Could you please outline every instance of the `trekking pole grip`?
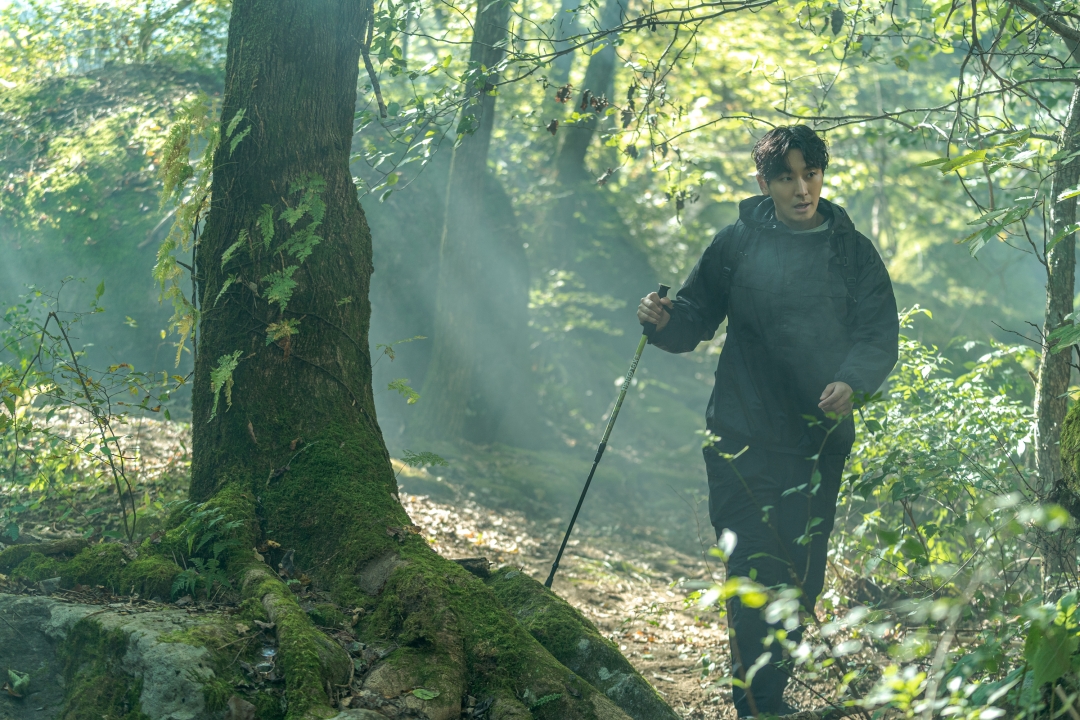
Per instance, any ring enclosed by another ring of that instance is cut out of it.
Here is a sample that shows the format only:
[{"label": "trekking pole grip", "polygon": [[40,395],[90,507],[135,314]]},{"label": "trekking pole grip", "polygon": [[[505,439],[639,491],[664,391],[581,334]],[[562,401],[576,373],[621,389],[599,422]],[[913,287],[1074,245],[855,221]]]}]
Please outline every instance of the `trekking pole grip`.
[{"label": "trekking pole grip", "polygon": [[[643,334],[651,338],[653,334],[657,331],[656,325],[652,323],[646,323],[643,330]],[[658,288],[657,294],[661,299],[666,298],[671,287],[661,283]]]}]

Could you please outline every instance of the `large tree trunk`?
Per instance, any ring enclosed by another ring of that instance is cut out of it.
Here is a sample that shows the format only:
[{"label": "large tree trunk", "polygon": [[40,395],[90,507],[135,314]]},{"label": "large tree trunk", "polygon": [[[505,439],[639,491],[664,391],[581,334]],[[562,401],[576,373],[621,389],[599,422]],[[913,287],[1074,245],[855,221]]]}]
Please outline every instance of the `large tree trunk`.
[{"label": "large tree trunk", "polygon": [[[1061,435],[1067,409],[1067,393],[1071,371],[1071,351],[1054,353],[1044,339],[1063,324],[1065,316],[1073,311],[1075,265],[1075,234],[1069,231],[1047,254],[1046,306],[1043,329],[1044,348],[1038,374],[1034,409],[1036,414],[1035,442],[1036,464],[1040,479],[1040,487],[1050,500],[1072,507],[1078,506],[1076,492],[1070,488],[1063,474],[1061,455]],[[1080,162],[1071,156],[1080,146],[1080,86],[1073,93],[1059,151],[1064,159],[1058,161],[1051,185],[1051,231],[1055,237],[1063,232],[1076,221],[1076,198],[1056,200],[1064,191],[1075,187],[1080,177]],[[1063,531],[1050,537],[1043,548],[1046,572],[1075,572],[1075,532]]]},{"label": "large tree trunk", "polygon": [[[611,103],[613,94],[616,54],[613,37],[605,37],[601,42],[605,43],[604,47],[590,57],[576,110],[586,116],[573,124],[568,124],[561,129],[563,137],[556,159],[556,170],[560,182],[569,184],[586,178],[585,157],[602,116],[594,112],[589,98],[605,98]],[[620,24],[625,0],[606,0],[599,22],[599,30],[608,30]]]},{"label": "large tree trunk", "polygon": [[[1048,347],[1043,353],[1038,375],[1035,403],[1036,420],[1036,460],[1043,488],[1051,488],[1059,482],[1062,474],[1059,445],[1061,430],[1067,407],[1067,392],[1071,369],[1069,353],[1052,353]],[[1051,187],[1052,210],[1052,234],[1056,236],[1076,221],[1076,198],[1057,201],[1057,196],[1076,185],[1080,175],[1080,163],[1070,156],[1080,145],[1080,87],[1073,94],[1059,152],[1064,156],[1055,169]],[[1065,316],[1073,311],[1075,264],[1075,233],[1067,233],[1047,255],[1046,305],[1043,330],[1044,338],[1063,324]]]},{"label": "large tree trunk", "polygon": [[[495,116],[496,97],[490,93],[498,77],[489,75],[470,87],[476,101],[463,110],[459,126],[464,134],[453,153],[447,192],[445,220],[440,248],[433,355],[424,383],[415,433],[431,439],[467,439],[475,442],[512,441],[528,434],[513,421],[529,414],[516,407],[531,382],[514,371],[525,366],[528,276],[525,255],[508,198],[488,171],[487,162]],[[506,1],[488,2],[480,0],[469,60],[486,68],[495,68],[503,60],[510,11]]]},{"label": "large tree trunk", "polygon": [[[429,718],[458,718],[466,694],[492,700],[487,718],[529,718],[534,699],[549,696],[541,715],[554,718],[626,718],[625,714],[591,685],[570,673],[521,626],[481,581],[433,552],[415,530],[398,500],[395,480],[375,417],[368,339],[371,238],[348,168],[360,46],[370,5],[345,0],[235,0],[230,26],[222,120],[223,142],[215,157],[212,208],[197,253],[201,323],[193,393],[193,459],[191,497],[240,524],[227,529],[236,544],[223,555],[229,573],[275,624],[290,719],[332,715],[333,688],[346,682],[350,661],[339,647],[316,629],[284,583],[250,548],[275,542],[273,562],[310,582],[360,618],[356,629],[366,643],[384,649],[359,678],[372,698],[391,697]],[[294,265],[295,286],[288,301],[272,274]],[[422,686],[438,696],[424,700],[409,694]],[[187,531],[181,525],[161,542],[163,548]],[[287,321],[300,321],[292,335],[281,333]],[[238,362],[230,377],[221,358]]]}]

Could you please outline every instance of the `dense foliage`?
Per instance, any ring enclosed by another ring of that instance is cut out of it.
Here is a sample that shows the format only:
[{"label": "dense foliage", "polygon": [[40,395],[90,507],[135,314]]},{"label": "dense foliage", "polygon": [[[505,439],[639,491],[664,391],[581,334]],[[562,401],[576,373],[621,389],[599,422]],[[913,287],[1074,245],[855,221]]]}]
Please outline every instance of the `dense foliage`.
[{"label": "dense foliage", "polygon": [[[1052,188],[1055,174],[1078,154],[1064,149],[1078,69],[1073,5],[1006,0],[967,4],[892,0],[649,4],[531,2],[512,4],[504,59],[496,69],[468,59],[476,5],[416,1],[377,3],[361,75],[352,169],[376,244],[372,329],[379,422],[391,447],[424,464],[491,454],[560,467],[563,455],[585,463],[609,413],[636,332],[632,304],[657,281],[682,280],[713,234],[736,217],[736,202],[756,191],[748,149],[766,127],[802,119],[825,131],[832,150],[826,195],[847,208],[887,261],[902,305],[930,308],[934,320],[909,313],[899,363],[880,398],[859,410],[860,441],[851,456],[818,629],[791,650],[822,700],[892,707],[910,716],[1059,716],[1080,694],[1075,506],[1034,470],[1033,378],[1052,342],[1025,324],[1040,325],[1049,252],[1077,227],[1054,230],[1053,205],[1080,196],[1080,188]],[[18,0],[0,8],[0,232],[6,312],[0,335],[0,445],[5,499],[0,506],[0,532],[15,541],[29,516],[92,540],[146,537],[176,498],[154,484],[186,463],[144,469],[139,462],[139,427],[155,414],[184,416],[191,336],[198,331],[196,243],[211,199],[209,162],[218,143],[241,144],[253,119],[239,113],[216,131],[229,4],[214,1],[84,2]],[[485,97],[497,99],[487,166],[490,220],[526,272],[516,265],[477,280],[494,300],[521,296],[523,380],[501,401],[532,421],[531,430],[492,448],[483,437],[436,442],[419,430],[437,322],[436,290],[451,158],[479,128],[469,110]],[[685,358],[646,356],[612,445],[606,499],[631,521],[656,523],[674,543],[695,544],[685,520],[684,495],[701,495],[698,428],[722,334]],[[319,240],[320,178],[286,188],[262,235],[237,237],[227,255],[228,291],[276,309],[263,335],[286,352],[306,321],[288,314],[292,279]],[[196,528],[177,593],[224,587],[211,535]],[[732,594],[794,622],[795,596],[732,581],[698,596],[703,609]],[[577,480],[539,475],[528,499],[499,498],[549,516],[565,515]],[[216,412],[228,412],[239,348],[212,373]],[[244,275],[249,260],[280,256],[281,270],[264,278]],[[1068,353],[1080,335],[1074,324],[1053,337]],[[202,507],[184,506],[188,524],[208,517]],[[586,153],[571,152],[584,131]],[[274,238],[275,220],[292,231]]]}]

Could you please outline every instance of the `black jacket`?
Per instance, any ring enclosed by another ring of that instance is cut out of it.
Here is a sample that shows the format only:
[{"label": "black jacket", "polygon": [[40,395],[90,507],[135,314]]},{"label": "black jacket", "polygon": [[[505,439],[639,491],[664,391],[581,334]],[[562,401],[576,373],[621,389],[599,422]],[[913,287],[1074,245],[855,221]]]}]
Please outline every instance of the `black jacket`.
[{"label": "black jacket", "polygon": [[[691,352],[701,341],[710,339],[722,321],[728,318],[727,335],[719,360],[707,415],[708,430],[722,438],[721,449],[739,449],[745,445],[803,455],[848,453],[854,441],[854,420],[849,416],[825,438],[832,424],[817,406],[823,389],[831,382],[844,381],[857,393],[874,394],[897,362],[899,330],[896,305],[888,272],[872,243],[857,231],[844,209],[821,199],[818,211],[830,222],[827,232],[797,235],[776,219],[772,198],[757,196],[740,202],[741,231],[735,224],[722,230],[703,254],[674,301],[669,324],[650,338],[650,343],[673,353]],[[840,254],[848,255],[854,269],[853,301],[849,300]],[[724,248],[730,242],[745,252],[733,263],[732,247]],[[724,289],[723,267],[735,266]],[[740,232],[748,233],[744,241],[737,240]]]}]

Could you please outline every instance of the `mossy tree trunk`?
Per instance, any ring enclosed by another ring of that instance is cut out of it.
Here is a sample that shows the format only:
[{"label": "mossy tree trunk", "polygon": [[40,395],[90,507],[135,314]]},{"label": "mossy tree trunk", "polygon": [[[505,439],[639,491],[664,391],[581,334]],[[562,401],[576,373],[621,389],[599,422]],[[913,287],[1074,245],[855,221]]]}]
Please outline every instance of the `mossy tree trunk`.
[{"label": "mossy tree trunk", "polygon": [[[489,587],[456,564],[439,557],[417,533],[398,499],[394,474],[375,418],[368,339],[371,237],[348,170],[360,46],[369,5],[343,0],[235,0],[230,26],[221,130],[225,139],[215,158],[212,207],[196,256],[202,314],[193,391],[192,498],[242,523],[233,533],[237,544],[225,556],[227,570],[246,597],[259,601],[276,628],[290,719],[332,716],[332,689],[347,681],[348,656],[316,628],[283,582],[251,548],[273,540],[292,555],[294,570],[360,617],[356,629],[365,641],[386,650],[361,678],[364,688],[385,697],[397,697],[428,718],[458,718],[465,695],[491,699],[490,718],[626,718],[625,714],[599,690],[566,669],[506,611]],[[281,275],[295,264],[289,301],[282,303]],[[410,695],[419,686],[439,693],[430,700]],[[231,376],[223,371],[222,357],[237,361]],[[311,255],[290,251],[303,239]]]},{"label": "mossy tree trunk", "polygon": [[[472,102],[463,109],[459,125],[460,142],[454,148],[447,190],[445,220],[439,256],[434,347],[413,432],[427,438],[455,440],[463,438],[474,442],[512,441],[524,434],[514,421],[530,413],[518,406],[529,380],[516,370],[526,366],[528,281],[527,264],[509,199],[486,167],[495,118],[497,74],[479,74],[471,79]],[[504,58],[510,14],[508,0],[480,1],[478,7],[470,53],[470,68],[496,69]]]},{"label": "mossy tree trunk", "polygon": [[[1036,455],[1037,465],[1044,487],[1051,488],[1058,484],[1062,475],[1059,445],[1062,427],[1067,408],[1067,392],[1071,369],[1071,352],[1052,353],[1048,347],[1043,353],[1038,376],[1035,404],[1037,418],[1036,435]],[[1043,331],[1044,338],[1063,324],[1065,316],[1073,311],[1075,260],[1075,233],[1066,231],[1076,220],[1076,197],[1053,202],[1051,210],[1051,232],[1054,237],[1065,234],[1047,255],[1046,304]],[[1071,156],[1080,145],[1080,87],[1073,94],[1059,152],[1064,158],[1057,163],[1051,186],[1051,199],[1075,186],[1080,178],[1080,162]]]},{"label": "mossy tree trunk", "polygon": [[[1047,254],[1046,306],[1043,329],[1044,339],[1065,322],[1066,316],[1073,312],[1074,284],[1076,261],[1075,233],[1065,231],[1076,222],[1077,198],[1057,200],[1059,195],[1075,186],[1080,178],[1080,163],[1072,156],[1080,145],[1080,86],[1073,91],[1059,152],[1063,157],[1057,164],[1051,185],[1051,233],[1064,236]],[[1047,344],[1044,348],[1038,373],[1034,408],[1036,416],[1035,439],[1036,465],[1040,478],[1040,487],[1048,500],[1062,504],[1075,514],[1080,505],[1080,491],[1063,470],[1062,432],[1068,407],[1067,393],[1072,369],[1072,349],[1055,353]],[[1076,574],[1076,529],[1068,529],[1050,535],[1043,544],[1044,572]]]}]

